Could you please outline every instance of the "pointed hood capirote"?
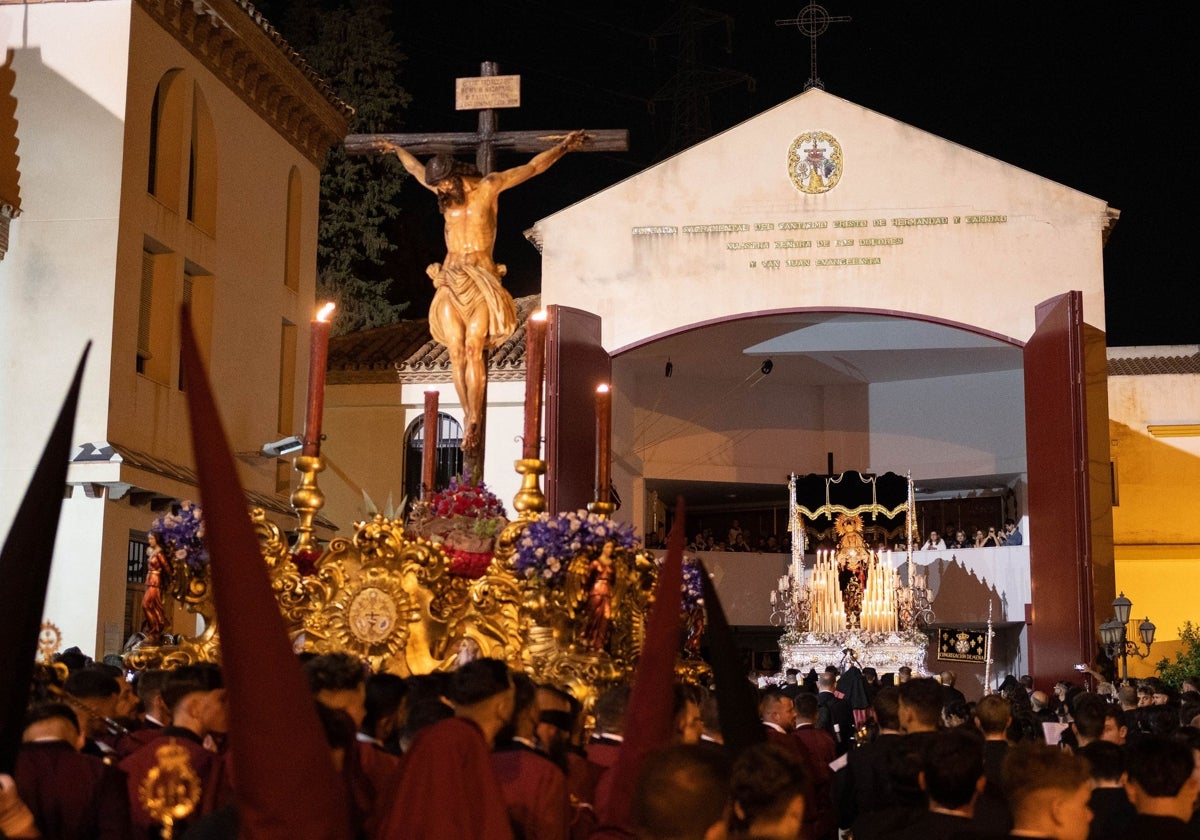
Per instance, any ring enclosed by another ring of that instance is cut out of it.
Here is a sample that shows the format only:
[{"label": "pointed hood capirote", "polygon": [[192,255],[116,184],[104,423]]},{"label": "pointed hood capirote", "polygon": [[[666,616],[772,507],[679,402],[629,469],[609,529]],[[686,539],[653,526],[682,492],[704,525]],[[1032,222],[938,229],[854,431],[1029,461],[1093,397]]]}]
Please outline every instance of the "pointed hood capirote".
[{"label": "pointed hood capirote", "polygon": [[631,824],[632,808],[638,776],[648,754],[653,751],[670,745],[673,719],[675,664],[680,645],[683,574],[682,563],[684,544],[684,504],[681,497],[677,502],[674,523],[668,539],[668,550],[656,584],[654,602],[646,624],[645,639],[637,666],[626,713],[622,742],[616,762],[597,794],[597,810],[601,825],[627,830]]},{"label": "pointed hood capirote", "polygon": [[41,457],[0,552],[0,667],[1,683],[0,696],[0,773],[13,774],[27,706],[57,530],[62,507],[76,413],[85,365],[91,346],[90,341],[83,351],[70,386]]},{"label": "pointed hood capirote", "polygon": [[766,736],[758,714],[756,688],[745,677],[735,641],[714,585],[701,561],[697,559],[701,569],[706,615],[706,638],[710,656],[721,731],[725,745],[734,757],[751,745],[765,741]]},{"label": "pointed hood capirote", "polygon": [[352,835],[345,786],[334,767],[309,687],[291,646],[248,513],[244,492],[238,479],[233,455],[221,423],[206,372],[196,344],[187,307],[183,311],[182,358],[188,386],[188,405],[201,500],[204,507],[214,601],[221,642],[221,654],[229,711],[229,739],[241,840],[350,840]]}]

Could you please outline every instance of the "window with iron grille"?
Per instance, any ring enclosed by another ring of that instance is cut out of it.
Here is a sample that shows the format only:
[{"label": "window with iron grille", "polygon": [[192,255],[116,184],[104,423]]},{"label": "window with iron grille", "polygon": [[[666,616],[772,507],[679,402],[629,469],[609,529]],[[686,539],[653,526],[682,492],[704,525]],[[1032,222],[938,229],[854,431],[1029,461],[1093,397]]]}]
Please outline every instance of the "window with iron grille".
[{"label": "window with iron grille", "polygon": [[[463,454],[461,449],[462,425],[449,414],[439,413],[436,447],[434,490],[444,488],[454,476],[461,475],[463,468]],[[421,492],[423,457],[425,439],[424,416],[417,418],[410,424],[406,433],[405,460],[405,493],[411,501],[420,498]]]},{"label": "window with iron grille", "polygon": [[127,583],[138,584],[143,584],[146,577],[149,551],[148,534],[144,532],[131,531],[127,547]]}]

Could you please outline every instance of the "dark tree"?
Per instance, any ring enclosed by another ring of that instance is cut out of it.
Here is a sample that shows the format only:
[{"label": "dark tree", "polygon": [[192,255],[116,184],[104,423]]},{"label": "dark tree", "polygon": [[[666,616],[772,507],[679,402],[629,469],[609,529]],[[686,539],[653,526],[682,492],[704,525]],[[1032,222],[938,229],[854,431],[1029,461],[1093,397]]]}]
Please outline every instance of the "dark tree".
[{"label": "dark tree", "polygon": [[[318,297],[336,300],[339,307],[333,330],[342,333],[394,323],[408,304],[391,302],[388,295],[395,279],[389,276],[384,257],[398,247],[388,235],[400,210],[398,195],[407,175],[394,157],[347,157],[339,145],[331,150],[322,173],[318,249]],[[401,113],[411,99],[398,82],[398,73],[406,57],[393,42],[388,4],[383,0],[358,0],[348,3],[313,0],[275,0],[259,6],[287,41],[355,112],[349,127],[350,133],[394,131],[402,124]]]}]

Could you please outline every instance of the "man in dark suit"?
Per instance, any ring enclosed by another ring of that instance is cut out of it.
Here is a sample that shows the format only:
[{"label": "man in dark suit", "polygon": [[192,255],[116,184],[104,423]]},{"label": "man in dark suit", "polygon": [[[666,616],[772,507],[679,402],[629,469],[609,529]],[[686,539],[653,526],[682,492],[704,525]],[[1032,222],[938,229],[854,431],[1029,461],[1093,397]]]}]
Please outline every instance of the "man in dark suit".
[{"label": "man in dark suit", "polygon": [[923,798],[918,796],[915,802],[904,802],[892,786],[892,770],[897,765],[896,751],[902,739],[899,720],[899,690],[894,686],[883,686],[876,695],[873,708],[879,729],[874,738],[847,754],[846,764],[834,774],[834,786],[840,828],[850,829],[861,814],[905,804],[924,804]]},{"label": "man in dark suit", "polygon": [[1195,837],[1187,823],[1192,817],[1200,786],[1192,749],[1185,744],[1158,736],[1145,736],[1125,746],[1127,774],[1126,789],[1137,813],[1129,825],[1127,836],[1160,840],[1172,840]]},{"label": "man in dark suit", "polygon": [[919,781],[929,800],[929,808],[880,835],[887,840],[976,840],[995,836],[973,828],[971,820],[975,802],[984,785],[981,738],[970,728],[956,728],[934,732],[927,740]]},{"label": "man in dark suit", "polygon": [[785,670],[785,684],[780,688],[784,695],[794,700],[801,691],[801,687],[799,683],[799,670],[791,667]]},{"label": "man in dark suit", "polygon": [[827,672],[819,676],[817,697],[820,710],[817,726],[829,733],[834,740],[838,755],[846,753],[854,743],[855,725],[852,710],[847,702],[835,694],[835,676]]},{"label": "man in dark suit", "polygon": [[1012,826],[1012,816],[1002,788],[1002,769],[1009,747],[1006,737],[1007,731],[1012,722],[1012,703],[1001,695],[991,694],[985,696],[974,707],[974,724],[984,738],[983,755],[985,787],[975,805],[974,822],[978,828],[1002,834],[1007,833]]},{"label": "man in dark suit", "polygon": [[1102,741],[1094,741],[1079,750],[1077,754],[1088,761],[1093,785],[1089,800],[1089,804],[1093,817],[1088,837],[1097,839],[1129,836],[1128,827],[1136,813],[1124,787],[1125,771],[1123,750],[1115,744]]},{"label": "man in dark suit", "polygon": [[925,814],[929,804],[929,797],[921,778],[931,741],[938,734],[941,723],[941,685],[930,677],[907,680],[898,686],[897,715],[903,735],[886,753],[888,760],[884,766],[887,779],[885,788],[890,796],[888,804],[860,814],[853,824],[855,840],[875,840],[899,829]]},{"label": "man in dark suit", "polygon": [[[1035,742],[1024,742],[1013,747],[1006,758],[1003,771],[1003,783],[1013,815],[1012,836],[1051,838],[1055,840],[1086,840],[1093,817],[1089,805],[1091,786],[1087,762],[1077,756],[1054,747]],[[1114,834],[1109,827],[1104,836],[1145,837],[1140,834]]]},{"label": "man in dark suit", "polygon": [[944,670],[940,675],[943,697],[943,709],[949,708],[956,703],[966,705],[966,698],[962,691],[955,687],[957,677],[954,671],[948,670]]}]

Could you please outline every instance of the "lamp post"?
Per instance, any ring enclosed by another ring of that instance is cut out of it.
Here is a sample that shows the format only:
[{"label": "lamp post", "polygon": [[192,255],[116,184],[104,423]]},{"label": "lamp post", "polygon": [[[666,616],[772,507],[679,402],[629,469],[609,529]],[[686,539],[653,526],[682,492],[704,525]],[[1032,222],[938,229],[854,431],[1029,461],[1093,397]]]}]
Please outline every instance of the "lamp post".
[{"label": "lamp post", "polygon": [[1136,642],[1129,639],[1127,629],[1132,609],[1132,603],[1122,592],[1113,602],[1114,617],[1101,624],[1099,629],[1101,640],[1110,659],[1120,653],[1122,668],[1122,680],[1128,679],[1128,657],[1132,655],[1143,659],[1148,656],[1153,643],[1156,627],[1147,617],[1138,626],[1138,632],[1141,642],[1145,647],[1144,653]]}]

